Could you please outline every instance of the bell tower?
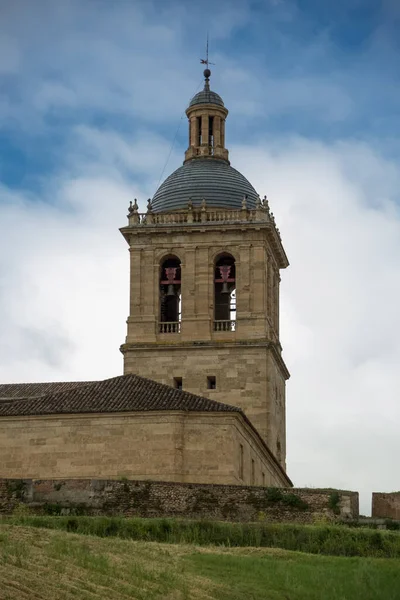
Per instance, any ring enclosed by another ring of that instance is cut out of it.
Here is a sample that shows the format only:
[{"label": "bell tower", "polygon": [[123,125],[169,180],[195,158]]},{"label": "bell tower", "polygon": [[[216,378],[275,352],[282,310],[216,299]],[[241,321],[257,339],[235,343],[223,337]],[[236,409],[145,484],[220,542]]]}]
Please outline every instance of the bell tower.
[{"label": "bell tower", "polygon": [[122,347],[125,374],[134,373],[203,396],[241,407],[284,469],[286,459],[285,382],[290,376],[283,360],[279,334],[279,295],[280,271],[289,265],[275,221],[265,196],[262,201],[248,180],[230,165],[225,144],[225,123],[228,112],[221,97],[210,89],[210,70],[204,70],[205,88],[193,97],[186,112],[189,124],[189,143],[183,164],[164,181],[147,205],[147,212],[140,214],[136,200],[129,208],[128,225],[120,229],[130,249],[130,307],[126,340]]}]

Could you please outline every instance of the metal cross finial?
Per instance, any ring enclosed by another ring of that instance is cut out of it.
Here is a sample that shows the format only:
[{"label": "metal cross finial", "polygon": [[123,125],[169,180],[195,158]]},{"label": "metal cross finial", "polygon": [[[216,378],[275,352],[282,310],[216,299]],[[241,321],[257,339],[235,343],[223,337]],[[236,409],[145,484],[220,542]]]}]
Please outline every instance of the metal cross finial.
[{"label": "metal cross finial", "polygon": [[206,66],[208,70],[209,65],[214,65],[215,63],[210,62],[209,59],[209,40],[208,31],[207,33],[206,52],[206,59],[200,59],[200,63],[206,65]]}]

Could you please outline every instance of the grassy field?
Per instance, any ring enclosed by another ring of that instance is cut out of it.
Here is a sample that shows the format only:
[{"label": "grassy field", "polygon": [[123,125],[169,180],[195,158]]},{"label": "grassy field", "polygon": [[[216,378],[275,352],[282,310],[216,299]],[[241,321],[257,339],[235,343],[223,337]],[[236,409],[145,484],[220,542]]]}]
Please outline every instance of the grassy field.
[{"label": "grassy field", "polygon": [[0,522],[61,530],[100,537],[119,537],[127,539],[181,544],[208,545],[235,547],[266,547],[337,556],[357,556],[387,558],[400,558],[400,536],[398,532],[379,531],[367,529],[357,529],[336,525],[308,525],[273,523],[239,523],[186,520],[166,518],[153,519],[110,517],[88,517],[84,516],[70,517],[38,516],[27,515],[3,518]]},{"label": "grassy field", "polygon": [[105,538],[34,527],[6,524],[0,524],[0,600],[77,600],[108,599],[119,600],[130,598],[141,600],[198,600],[205,599],[228,600],[400,600],[400,559],[322,556],[276,549],[203,546],[187,544],[165,544],[112,537]]}]

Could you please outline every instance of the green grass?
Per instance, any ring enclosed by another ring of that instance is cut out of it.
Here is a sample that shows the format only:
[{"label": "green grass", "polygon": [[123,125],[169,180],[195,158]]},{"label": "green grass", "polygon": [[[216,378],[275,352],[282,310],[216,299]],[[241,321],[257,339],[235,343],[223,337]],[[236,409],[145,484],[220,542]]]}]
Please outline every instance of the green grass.
[{"label": "green grass", "polygon": [[243,553],[234,555],[224,554],[199,554],[186,557],[195,574],[207,577],[221,586],[214,591],[214,598],[221,600],[374,600],[400,600],[400,565],[399,560],[326,557],[283,551],[276,555],[262,549],[256,556]]},{"label": "green grass", "polygon": [[268,547],[335,556],[361,556],[365,557],[400,558],[400,534],[396,532],[349,528],[345,526],[331,525],[308,526],[291,524],[259,523],[246,524],[236,523],[197,521],[186,521],[174,519],[150,519],[107,517],[82,517],[21,516],[1,519],[3,523],[21,524],[37,527],[42,527],[102,537],[118,537],[127,539],[173,543],[187,543],[199,545],[212,545],[232,547]]},{"label": "green grass", "polygon": [[320,556],[276,549],[256,548],[234,548],[180,544],[164,544],[111,537],[104,538],[25,526],[0,524],[0,600],[121,600],[125,599],[148,600],[388,600],[400,600],[400,559],[354,558]]},{"label": "green grass", "polygon": [[[182,576],[182,570],[178,565],[174,553],[166,551],[159,545],[133,542],[115,539],[107,540],[62,532],[3,525],[0,529],[0,600],[71,600],[76,598],[85,600],[134,598],[138,600],[148,600],[176,598],[184,600],[188,598],[186,577]],[[192,598],[203,598],[208,596],[196,595]]]}]

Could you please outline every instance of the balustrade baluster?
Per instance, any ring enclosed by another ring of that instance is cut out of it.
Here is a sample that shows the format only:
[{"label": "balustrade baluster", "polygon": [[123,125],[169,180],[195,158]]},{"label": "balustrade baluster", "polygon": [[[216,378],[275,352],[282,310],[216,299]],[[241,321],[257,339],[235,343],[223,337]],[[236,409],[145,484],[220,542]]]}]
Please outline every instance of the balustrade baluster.
[{"label": "balustrade baluster", "polygon": [[[190,211],[190,213],[185,212],[173,213],[143,213],[137,213],[137,221],[132,226],[143,225],[162,225],[175,224],[198,223],[202,223],[202,215],[201,211],[195,209]],[[205,222],[210,223],[216,223],[241,221],[244,219],[248,221],[257,221],[260,217],[256,210],[247,210],[245,217],[242,210],[207,210],[203,213]],[[268,220],[267,216],[262,215],[262,220]]]},{"label": "balustrade baluster", "polygon": [[236,331],[236,321],[234,320],[216,320],[218,321],[214,321],[214,331],[219,332],[223,331],[227,332],[231,331],[232,332]]},{"label": "balustrade baluster", "polygon": [[159,333],[164,334],[176,333],[180,333],[181,329],[181,325],[180,322],[161,322],[160,321],[158,331],[159,329]]}]

